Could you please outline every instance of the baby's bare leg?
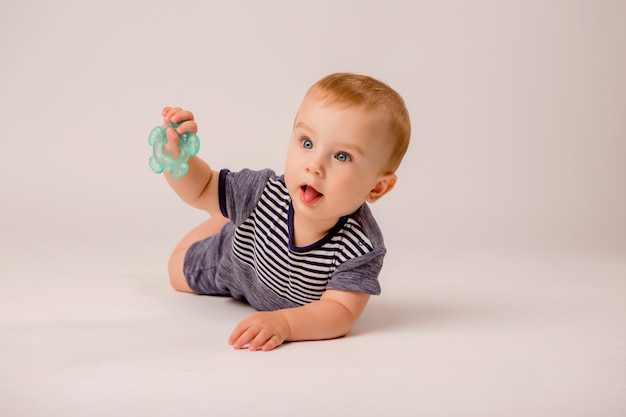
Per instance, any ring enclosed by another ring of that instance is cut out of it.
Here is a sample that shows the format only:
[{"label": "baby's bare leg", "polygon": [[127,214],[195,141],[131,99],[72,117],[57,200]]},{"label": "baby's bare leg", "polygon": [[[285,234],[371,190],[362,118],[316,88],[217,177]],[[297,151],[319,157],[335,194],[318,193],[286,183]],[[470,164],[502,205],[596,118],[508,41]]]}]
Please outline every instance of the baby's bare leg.
[{"label": "baby's bare leg", "polygon": [[218,233],[221,229],[229,220],[218,214],[212,214],[210,219],[190,231],[181,241],[174,250],[169,260],[168,266],[170,281],[173,288],[178,291],[187,292],[193,292],[187,284],[183,271],[183,267],[185,255],[189,247],[196,242]]}]

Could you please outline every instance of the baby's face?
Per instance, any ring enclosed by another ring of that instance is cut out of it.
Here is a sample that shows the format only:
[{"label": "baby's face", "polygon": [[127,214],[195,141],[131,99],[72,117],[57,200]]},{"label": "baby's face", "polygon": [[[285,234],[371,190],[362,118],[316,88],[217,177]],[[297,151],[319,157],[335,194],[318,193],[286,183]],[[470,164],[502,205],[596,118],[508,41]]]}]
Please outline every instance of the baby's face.
[{"label": "baby's face", "polygon": [[340,217],[354,212],[366,201],[374,201],[378,198],[372,192],[382,178],[391,153],[388,138],[388,126],[384,119],[376,113],[359,107],[338,107],[307,95],[298,112],[288,150],[285,172],[285,181],[292,200],[296,215],[318,221],[336,222]]}]

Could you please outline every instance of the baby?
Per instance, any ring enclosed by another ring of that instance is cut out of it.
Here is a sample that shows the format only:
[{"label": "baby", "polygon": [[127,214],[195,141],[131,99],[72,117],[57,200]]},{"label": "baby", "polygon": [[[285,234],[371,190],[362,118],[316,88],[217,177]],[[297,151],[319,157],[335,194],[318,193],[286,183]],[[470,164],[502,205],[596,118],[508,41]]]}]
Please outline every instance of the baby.
[{"label": "baby", "polygon": [[[231,172],[225,169],[217,172],[198,157],[190,157],[188,174],[176,179],[164,172],[168,183],[181,199],[192,206],[210,213],[210,218],[187,234],[172,253],[168,266],[171,283],[175,290],[210,295],[227,295],[247,302],[258,311],[238,324],[228,339],[233,348],[269,351],[287,341],[330,339],[346,335],[362,313],[371,295],[380,294],[378,278],[386,251],[381,233],[366,203],[373,203],[393,189],[397,180],[395,173],[408,147],[410,135],[410,120],[402,98],[387,85],[368,76],[337,72],[321,79],[308,90],[298,111],[289,143],[284,175],[277,175],[272,170]],[[174,158],[178,157],[179,133],[196,133],[198,128],[191,111],[166,106],[162,113],[164,127],[172,123],[181,123],[176,129],[168,127],[164,152]]]}]

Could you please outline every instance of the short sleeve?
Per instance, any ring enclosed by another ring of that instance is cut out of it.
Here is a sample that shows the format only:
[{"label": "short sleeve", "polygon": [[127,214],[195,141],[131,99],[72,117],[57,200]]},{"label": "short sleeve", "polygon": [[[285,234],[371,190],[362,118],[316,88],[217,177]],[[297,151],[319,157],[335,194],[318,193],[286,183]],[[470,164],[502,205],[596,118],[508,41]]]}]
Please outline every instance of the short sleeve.
[{"label": "short sleeve", "polygon": [[327,289],[339,290],[356,292],[374,295],[380,295],[381,289],[378,278],[383,265],[383,261],[386,251],[384,248],[377,248],[367,254],[347,261],[343,263],[336,269],[327,285]]},{"label": "short sleeve", "polygon": [[265,185],[270,178],[275,175],[273,171],[268,169],[259,171],[255,171],[246,169],[236,172],[232,172],[224,168],[219,175],[219,200],[220,210],[223,216],[231,220],[235,225],[239,225],[249,217],[255,208],[262,195]]}]

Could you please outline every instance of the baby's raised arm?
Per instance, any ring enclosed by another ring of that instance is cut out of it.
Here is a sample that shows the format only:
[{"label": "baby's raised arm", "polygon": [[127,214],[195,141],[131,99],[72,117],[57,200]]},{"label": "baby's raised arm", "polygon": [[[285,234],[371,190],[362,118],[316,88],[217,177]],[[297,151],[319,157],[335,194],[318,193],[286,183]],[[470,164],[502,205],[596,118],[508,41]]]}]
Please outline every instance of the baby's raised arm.
[{"label": "baby's raised arm", "polygon": [[[218,173],[212,170],[208,164],[198,157],[193,156],[188,160],[189,170],[185,175],[179,178],[173,178],[168,171],[164,171],[164,176],[171,187],[182,200],[194,207],[212,213],[219,213],[218,186]],[[181,123],[176,129],[169,127],[166,131],[168,142],[163,148],[164,153],[175,159],[179,157],[179,148],[180,134],[187,132],[193,134],[197,133],[198,128],[192,112],[176,107],[165,107],[162,112],[164,129],[172,123]]]}]

